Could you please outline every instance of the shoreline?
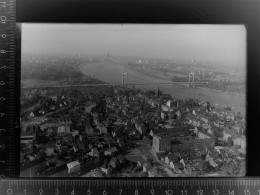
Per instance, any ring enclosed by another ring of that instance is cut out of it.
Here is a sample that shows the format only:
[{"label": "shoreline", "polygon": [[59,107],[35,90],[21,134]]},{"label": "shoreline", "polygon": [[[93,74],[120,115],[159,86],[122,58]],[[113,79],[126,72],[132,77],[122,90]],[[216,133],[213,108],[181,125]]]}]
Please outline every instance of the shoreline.
[{"label": "shoreline", "polygon": [[[227,94],[240,96],[242,97],[246,97],[246,94],[240,93],[228,92],[226,91],[222,92],[221,90],[213,89],[206,87],[197,86],[196,88],[201,89],[203,89],[219,93],[223,93]],[[150,74],[144,71],[140,71],[139,69],[137,70],[136,71],[143,74],[144,74],[148,76],[153,76],[159,79],[165,80],[166,81],[170,81],[171,83],[171,80],[166,79],[159,76],[156,76],[152,74]],[[186,84],[182,84],[172,83],[178,85],[186,86]]]},{"label": "shoreline", "polygon": [[221,90],[211,89],[212,88],[202,87],[198,86],[197,88],[203,89],[215,92],[219,93],[223,93],[227,94],[240,96],[245,97],[246,97],[246,94],[243,94],[231,92],[225,92],[227,91],[222,92]]}]

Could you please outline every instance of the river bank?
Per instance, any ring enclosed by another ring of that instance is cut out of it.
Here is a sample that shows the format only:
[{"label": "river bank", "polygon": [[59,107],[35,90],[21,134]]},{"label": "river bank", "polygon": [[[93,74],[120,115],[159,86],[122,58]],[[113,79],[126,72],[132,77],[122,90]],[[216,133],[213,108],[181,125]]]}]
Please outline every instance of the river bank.
[{"label": "river bank", "polygon": [[[239,112],[244,115],[246,111],[246,96],[243,96],[235,94],[224,93],[220,91],[201,87],[194,88],[188,87],[183,84],[178,84],[173,84],[159,85],[160,90],[165,94],[169,94],[173,97],[180,99],[187,99],[191,98],[196,99],[203,101],[209,101],[213,105],[217,105],[222,107],[230,106],[234,112]],[[85,74],[96,77],[100,80],[108,83],[115,84],[122,84],[122,74],[126,72],[128,73],[128,83],[141,83],[145,84],[152,83],[162,83],[166,81],[157,77],[156,78],[140,72],[128,67],[126,64],[121,65],[121,64],[117,62],[106,61],[104,62],[88,64],[90,63],[84,63],[80,65],[80,70]],[[150,85],[139,85],[135,87],[145,90],[157,90],[158,84],[152,84]]]},{"label": "river bank", "polygon": [[232,95],[243,96],[241,97],[246,97],[246,94],[239,93],[229,92],[224,91],[224,92],[220,90],[213,89],[206,87],[197,86],[197,88],[205,89],[211,91],[215,92],[228,94]]}]

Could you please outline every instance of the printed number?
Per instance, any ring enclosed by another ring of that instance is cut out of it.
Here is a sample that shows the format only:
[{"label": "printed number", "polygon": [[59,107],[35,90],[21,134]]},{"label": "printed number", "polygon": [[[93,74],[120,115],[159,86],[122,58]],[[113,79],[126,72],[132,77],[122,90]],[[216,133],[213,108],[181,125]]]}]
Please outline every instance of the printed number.
[{"label": "printed number", "polygon": [[135,195],[138,195],[139,194],[137,189],[136,191],[135,189]]},{"label": "printed number", "polygon": [[42,195],[43,191],[43,189],[39,189],[39,194]]},{"label": "printed number", "polygon": [[2,118],[5,114],[6,113],[0,113],[0,115]]},{"label": "printed number", "polygon": [[5,132],[5,129],[0,129],[0,132],[3,132],[1,131]]},{"label": "printed number", "polygon": [[0,69],[6,69],[6,66],[2,66]]},{"label": "printed number", "polygon": [[181,190],[182,195],[187,195],[187,190]]},{"label": "printed number", "polygon": [[235,195],[234,190],[228,190],[229,195],[234,195],[234,193]]},{"label": "printed number", "polygon": [[91,192],[89,188],[87,191],[87,195],[91,195]]},{"label": "printed number", "polygon": [[203,190],[197,190],[197,195],[203,195]]},{"label": "printed number", "polygon": [[172,195],[173,194],[173,190],[165,190],[165,194],[168,195]]},{"label": "printed number", "polygon": [[153,195],[155,191],[153,189],[149,191],[151,192],[150,193]]},{"label": "printed number", "polygon": [[7,194],[13,194],[13,193],[12,189],[7,189]]},{"label": "printed number", "polygon": [[0,85],[4,85],[5,83],[6,82],[2,81],[1,80]]},{"label": "printed number", "polygon": [[218,189],[215,189],[211,192],[213,192],[213,195],[219,195],[219,190]]},{"label": "printed number", "polygon": [[6,99],[7,98],[1,97],[0,96],[0,101],[5,101]]},{"label": "printed number", "polygon": [[121,195],[122,191],[122,189],[119,190],[119,195]]},{"label": "printed number", "polygon": [[72,194],[74,195],[75,194],[74,189],[73,189],[71,193]]},{"label": "printed number", "polygon": [[26,195],[27,193],[26,189],[24,189],[24,194]]},{"label": "printed number", "polygon": [[107,191],[105,189],[103,192],[103,195],[107,195]]},{"label": "printed number", "polygon": [[6,16],[1,16],[1,23],[6,23]]},{"label": "printed number", "polygon": [[1,53],[3,54],[7,52],[4,50],[0,50],[0,54]]},{"label": "printed number", "polygon": [[6,34],[2,34],[2,36],[1,34],[2,38],[6,38]]},{"label": "printed number", "polygon": [[6,6],[6,2],[1,2],[1,6],[5,8]]},{"label": "printed number", "polygon": [[245,195],[250,195],[250,191],[251,190],[248,189],[244,190]]},{"label": "printed number", "polygon": [[59,189],[57,189],[59,188],[55,189],[55,195],[59,195]]}]

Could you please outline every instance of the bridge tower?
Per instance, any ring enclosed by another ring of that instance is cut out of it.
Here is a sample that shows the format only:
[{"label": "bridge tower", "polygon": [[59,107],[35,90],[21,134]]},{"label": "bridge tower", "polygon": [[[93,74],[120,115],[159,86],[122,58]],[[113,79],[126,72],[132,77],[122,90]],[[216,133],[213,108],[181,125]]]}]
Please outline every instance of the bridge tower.
[{"label": "bridge tower", "polygon": [[128,73],[126,72],[127,73],[123,73],[122,76],[122,83],[123,87],[126,86],[127,86],[128,82]]},{"label": "bridge tower", "polygon": [[[191,82],[194,83],[194,72],[190,73],[189,74],[189,78],[188,83],[189,81],[189,87],[191,83]],[[192,81],[191,80],[192,78]]]}]

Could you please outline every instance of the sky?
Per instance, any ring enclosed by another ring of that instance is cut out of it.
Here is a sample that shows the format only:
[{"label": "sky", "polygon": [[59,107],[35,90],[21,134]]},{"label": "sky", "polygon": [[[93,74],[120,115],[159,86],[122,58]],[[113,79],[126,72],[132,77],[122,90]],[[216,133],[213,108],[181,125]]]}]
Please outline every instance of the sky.
[{"label": "sky", "polygon": [[88,24],[46,24],[22,23],[22,55],[28,52],[50,53],[66,53],[88,55],[101,55],[106,56],[108,51],[112,56],[119,56],[147,58],[153,58],[164,59],[206,61],[219,62],[236,67],[245,67],[246,63],[246,30],[244,25],[173,25],[155,24],[151,25],[145,24]]}]

